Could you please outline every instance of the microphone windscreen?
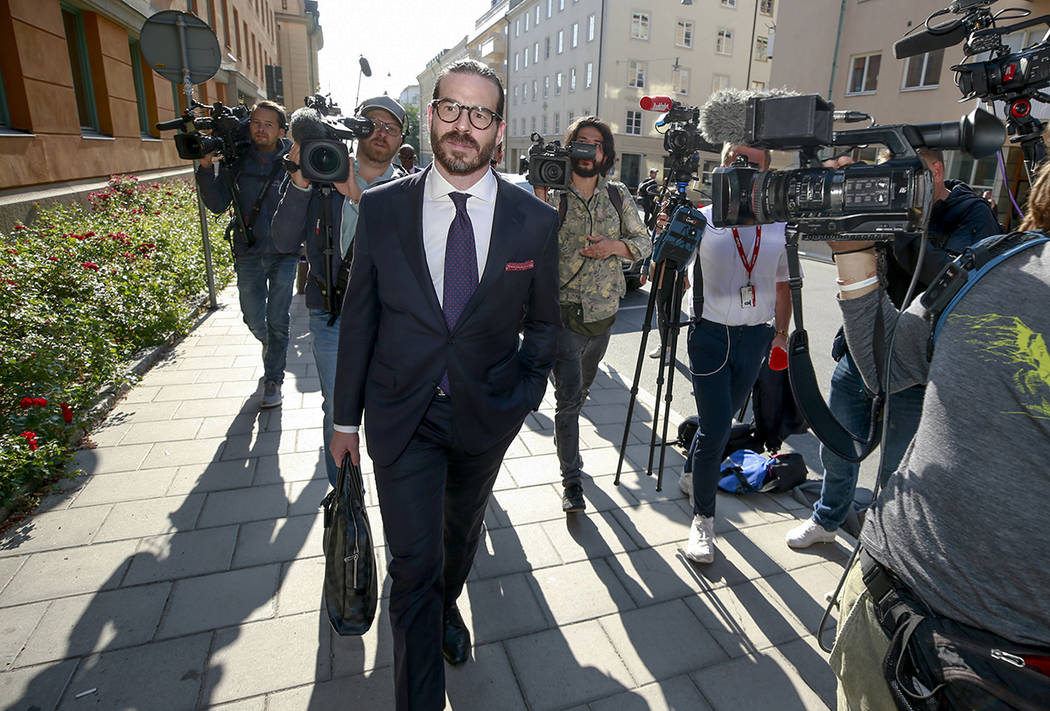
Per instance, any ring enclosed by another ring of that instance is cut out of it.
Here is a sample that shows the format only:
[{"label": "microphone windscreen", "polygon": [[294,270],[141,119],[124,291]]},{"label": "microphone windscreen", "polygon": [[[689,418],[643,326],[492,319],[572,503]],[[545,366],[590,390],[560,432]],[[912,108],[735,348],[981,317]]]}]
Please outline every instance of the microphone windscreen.
[{"label": "microphone windscreen", "polygon": [[896,59],[903,59],[939,49],[953,46],[963,41],[969,34],[967,27],[959,21],[958,25],[946,27],[942,30],[933,32],[925,30],[899,40],[894,45],[894,54]]},{"label": "microphone windscreen", "polygon": [[705,139],[713,143],[727,143],[737,144],[744,143],[746,139],[745,127],[747,102],[750,97],[755,96],[755,92],[730,88],[716,91],[699,110],[699,127]]},{"label": "microphone windscreen", "polygon": [[300,145],[307,140],[329,138],[331,134],[331,129],[317,110],[309,107],[304,107],[297,110],[292,114],[289,125],[289,130],[293,141]]}]

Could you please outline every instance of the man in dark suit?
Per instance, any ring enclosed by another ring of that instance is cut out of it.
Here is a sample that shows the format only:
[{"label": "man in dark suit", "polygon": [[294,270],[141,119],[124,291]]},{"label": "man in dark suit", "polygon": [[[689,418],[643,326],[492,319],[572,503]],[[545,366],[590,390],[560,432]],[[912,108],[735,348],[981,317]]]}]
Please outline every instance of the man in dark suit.
[{"label": "man in dark suit", "polygon": [[555,356],[560,323],[557,272],[557,211],[498,177],[489,168],[493,148],[503,138],[503,87],[495,72],[475,61],[466,60],[449,66],[438,79],[428,113],[435,161],[427,170],[366,191],[361,200],[351,274],[344,303],[334,401],[335,432],[330,447],[334,460],[359,462],[359,427],[363,411],[386,537],[392,557],[390,609],[398,711],[444,709],[444,669],[441,656],[456,665],[470,657],[470,637],[456,606],[479,542],[486,504],[505,452],[529,411],[539,407]]}]

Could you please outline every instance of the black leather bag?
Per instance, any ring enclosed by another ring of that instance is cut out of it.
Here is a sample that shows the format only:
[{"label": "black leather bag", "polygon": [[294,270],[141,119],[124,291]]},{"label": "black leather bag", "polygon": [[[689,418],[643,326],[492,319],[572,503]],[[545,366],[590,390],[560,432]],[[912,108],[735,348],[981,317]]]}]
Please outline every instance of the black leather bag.
[{"label": "black leather bag", "polygon": [[346,456],[339,471],[336,486],[322,501],[324,520],[323,542],[325,555],[324,597],[330,622],[336,633],[345,636],[360,636],[367,632],[374,619],[378,598],[378,585],[373,540],[365,507],[362,475],[359,467]]}]

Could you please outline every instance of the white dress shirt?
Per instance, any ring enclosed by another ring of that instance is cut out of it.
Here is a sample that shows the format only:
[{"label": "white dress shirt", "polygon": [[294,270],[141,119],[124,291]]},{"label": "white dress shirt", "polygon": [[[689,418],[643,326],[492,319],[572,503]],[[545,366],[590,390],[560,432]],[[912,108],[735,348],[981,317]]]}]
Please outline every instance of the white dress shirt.
[{"label": "white dress shirt", "polygon": [[486,171],[478,181],[463,191],[452,186],[439,171],[436,164],[428,173],[425,181],[422,220],[423,242],[427,264],[439,304],[443,304],[443,286],[445,253],[449,229],[457,211],[448,193],[459,192],[470,194],[466,202],[466,207],[473,229],[477,259],[479,283],[484,272],[490,245],[497,188],[496,179],[492,171]]}]

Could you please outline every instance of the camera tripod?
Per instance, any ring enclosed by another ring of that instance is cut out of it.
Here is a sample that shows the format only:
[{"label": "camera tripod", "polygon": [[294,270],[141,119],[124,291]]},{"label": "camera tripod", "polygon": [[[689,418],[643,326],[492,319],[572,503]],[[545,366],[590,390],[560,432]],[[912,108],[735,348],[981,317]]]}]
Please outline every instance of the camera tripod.
[{"label": "camera tripod", "polygon": [[[671,303],[666,318],[661,314],[662,330],[666,335],[665,347],[672,353],[677,352],[678,333],[681,327],[688,324],[679,321],[683,292],[685,265],[697,243],[693,243],[688,249],[654,249],[655,278],[652,283],[643,323],[642,337],[637,358],[614,484],[619,485],[634,409],[637,399],[642,368],[646,354],[647,341],[652,328],[652,317],[661,293],[665,293],[665,279],[669,280]],[[664,398],[664,415],[657,475],[657,491],[662,491],[662,481],[665,459],[670,408],[673,397],[674,368],[661,353],[659,362],[646,476],[652,476],[657,430],[660,424],[660,401],[667,371],[667,389]],[[693,205],[685,196],[686,182],[676,182],[676,194],[671,197],[667,210],[668,214],[673,214],[681,207],[692,209]],[[667,239],[670,226],[655,242]],[[661,196],[667,192],[667,181],[665,181]]]}]

